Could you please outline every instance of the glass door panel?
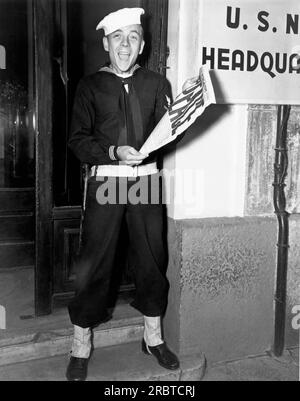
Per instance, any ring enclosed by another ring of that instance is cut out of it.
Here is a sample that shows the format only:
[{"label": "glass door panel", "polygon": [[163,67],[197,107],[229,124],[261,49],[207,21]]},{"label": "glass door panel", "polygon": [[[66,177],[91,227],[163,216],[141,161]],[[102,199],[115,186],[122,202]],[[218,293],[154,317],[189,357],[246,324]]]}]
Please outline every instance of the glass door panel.
[{"label": "glass door panel", "polygon": [[28,4],[27,0],[0,0],[0,188],[25,188],[34,186],[34,139],[33,132],[30,126],[29,109],[29,85],[30,81],[29,76],[33,72],[29,70],[29,43]]}]

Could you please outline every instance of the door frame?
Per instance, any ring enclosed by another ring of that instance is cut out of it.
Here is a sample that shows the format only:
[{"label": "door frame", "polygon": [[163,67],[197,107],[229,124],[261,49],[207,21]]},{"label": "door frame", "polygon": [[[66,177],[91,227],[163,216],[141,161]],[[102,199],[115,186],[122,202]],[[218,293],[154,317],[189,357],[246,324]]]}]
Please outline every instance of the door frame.
[{"label": "door frame", "polygon": [[32,0],[33,32],[34,83],[34,94],[35,104],[33,116],[36,139],[36,237],[35,284],[35,312],[36,316],[45,315],[51,313],[53,254],[52,212],[53,206],[52,173],[52,107],[53,95],[52,90],[53,58],[52,54],[53,36],[54,27],[53,20],[54,16],[52,0]]},{"label": "door frame", "polygon": [[[32,3],[33,27],[34,90],[35,105],[32,116],[35,123],[36,149],[36,250],[35,273],[35,316],[50,315],[52,308],[54,257],[54,219],[60,208],[54,208],[53,185],[53,153],[52,134],[53,126],[52,122],[53,114],[53,52],[55,32],[55,2],[51,0],[28,0]],[[149,27],[152,33],[152,47],[155,42],[155,49],[147,66],[165,75],[167,48],[168,0],[142,0],[141,4],[152,16],[149,22]],[[159,23],[159,30],[155,29],[153,25]]]}]

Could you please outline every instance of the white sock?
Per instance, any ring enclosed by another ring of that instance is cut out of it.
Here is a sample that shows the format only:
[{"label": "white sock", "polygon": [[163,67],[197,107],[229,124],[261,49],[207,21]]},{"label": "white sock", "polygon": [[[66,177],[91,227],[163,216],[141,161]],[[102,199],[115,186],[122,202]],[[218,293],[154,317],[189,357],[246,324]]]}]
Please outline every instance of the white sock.
[{"label": "white sock", "polygon": [[144,338],[146,345],[151,346],[155,346],[159,345],[163,343],[161,331],[161,320],[160,316],[158,317],[150,317],[144,316]]},{"label": "white sock", "polygon": [[82,358],[89,358],[91,350],[91,329],[89,328],[82,328],[78,326],[74,325],[74,336],[72,346],[72,350],[71,352],[73,357]]}]

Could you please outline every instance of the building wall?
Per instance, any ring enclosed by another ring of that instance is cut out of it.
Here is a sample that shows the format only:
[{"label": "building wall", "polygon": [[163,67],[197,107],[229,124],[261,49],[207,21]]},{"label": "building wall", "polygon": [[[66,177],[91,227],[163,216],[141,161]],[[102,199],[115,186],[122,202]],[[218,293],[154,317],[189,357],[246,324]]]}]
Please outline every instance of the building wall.
[{"label": "building wall", "polygon": [[171,288],[169,302],[170,306],[165,319],[165,332],[171,346],[181,354],[188,354],[204,352],[209,362],[235,359],[247,355],[262,353],[271,347],[273,335],[273,301],[275,256],[272,245],[276,240],[276,222],[274,218],[252,218],[216,218],[169,221],[170,262],[168,272]]},{"label": "building wall", "polygon": [[[200,117],[173,151],[166,156],[164,166],[168,175],[172,170],[174,178],[166,187],[170,194],[171,203],[168,208],[169,224],[169,266],[168,273],[171,286],[168,310],[165,319],[165,333],[173,348],[183,354],[203,351],[210,361],[227,360],[260,353],[272,348],[274,333],[274,291],[276,279],[277,231],[277,220],[273,210],[272,196],[273,186],[274,141],[276,137],[276,108],[267,106],[235,105],[213,105]],[[200,3],[196,0],[171,0],[170,4],[168,45],[170,49],[168,76],[175,96],[180,91],[185,80],[196,75],[200,65],[199,53],[201,42],[198,23],[200,14]],[[289,325],[291,305],[300,302],[299,256],[300,244],[298,240],[299,220],[295,213],[299,213],[299,146],[297,133],[299,129],[299,109],[293,109],[289,130],[289,145],[292,156],[289,171],[287,192],[289,209],[293,214],[291,218],[291,247],[290,252],[287,327],[287,345],[297,345],[296,334]]]}]

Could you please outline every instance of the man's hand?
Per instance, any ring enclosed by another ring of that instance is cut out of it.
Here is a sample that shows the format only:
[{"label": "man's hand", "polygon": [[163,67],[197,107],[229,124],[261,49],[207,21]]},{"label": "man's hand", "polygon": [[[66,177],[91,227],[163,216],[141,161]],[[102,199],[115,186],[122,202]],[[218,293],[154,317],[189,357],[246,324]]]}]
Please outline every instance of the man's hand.
[{"label": "man's hand", "polygon": [[185,81],[184,85],[183,83],[182,92],[184,92],[185,91],[195,84],[199,78],[198,76],[196,77],[194,77]]},{"label": "man's hand", "polygon": [[135,166],[141,164],[143,160],[147,158],[149,156],[147,155],[142,154],[132,147],[128,146],[119,146],[117,149],[117,153],[120,160],[124,164],[131,166]]}]

